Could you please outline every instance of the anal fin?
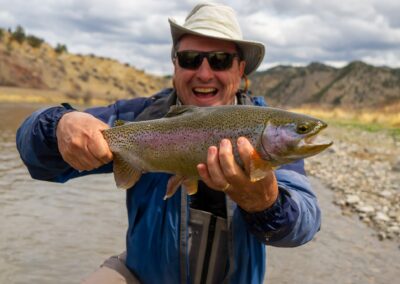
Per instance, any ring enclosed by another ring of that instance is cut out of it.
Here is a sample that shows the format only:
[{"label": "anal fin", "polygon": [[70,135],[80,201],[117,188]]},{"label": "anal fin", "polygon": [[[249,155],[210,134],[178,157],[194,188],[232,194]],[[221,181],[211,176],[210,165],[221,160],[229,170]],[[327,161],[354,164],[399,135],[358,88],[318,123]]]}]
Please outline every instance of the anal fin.
[{"label": "anal fin", "polygon": [[194,179],[185,178],[185,177],[177,175],[171,177],[168,181],[166,195],[165,193],[164,200],[165,200],[173,196],[180,186],[182,185],[188,195],[192,195],[196,193],[197,193],[198,187],[198,181]]},{"label": "anal fin", "polygon": [[183,180],[182,184],[186,191],[188,195],[192,195],[197,193],[198,189],[198,180],[192,179],[184,179],[184,182]]},{"label": "anal fin", "polygon": [[167,184],[167,190],[163,200],[165,200],[169,198],[173,195],[174,195],[177,190],[182,183],[184,179],[184,177],[176,175],[171,177],[170,177]]},{"label": "anal fin", "polygon": [[114,153],[113,169],[115,181],[118,188],[128,189],[134,185],[139,179],[140,178],[142,173],[141,170],[137,169],[132,166],[126,161],[118,154]]}]

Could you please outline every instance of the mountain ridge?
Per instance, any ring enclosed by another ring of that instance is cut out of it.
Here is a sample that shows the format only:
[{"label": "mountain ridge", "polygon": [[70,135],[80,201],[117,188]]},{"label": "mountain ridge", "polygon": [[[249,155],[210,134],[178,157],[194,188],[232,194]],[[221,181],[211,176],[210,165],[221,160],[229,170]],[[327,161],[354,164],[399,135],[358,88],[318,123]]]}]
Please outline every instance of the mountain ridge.
[{"label": "mountain ridge", "polygon": [[370,65],[361,61],[354,61],[341,68],[336,68],[317,62],[313,62],[304,67],[281,66],[277,66],[262,72],[257,72],[250,77],[252,82],[251,89],[254,94],[265,96],[271,104],[279,106],[290,107],[298,107],[304,105],[316,105],[324,107],[338,107],[346,109],[362,109],[381,108],[400,103],[400,68],[378,67]]},{"label": "mountain ridge", "polygon": [[[55,49],[41,39],[25,34],[22,28],[18,27],[14,32],[5,30],[0,28],[0,86],[7,86],[57,91],[69,100],[80,100],[87,104],[96,101],[112,102],[118,99],[125,99],[140,96],[148,96],[163,88],[171,86],[171,76],[157,76],[148,74],[129,65],[121,63],[116,60],[92,55],[82,55],[69,53],[64,45],[58,45]],[[337,108],[353,110],[384,109],[393,109],[397,112],[400,108],[400,68],[378,67],[367,64],[361,61],[354,61],[341,68],[332,67],[318,62],[311,62],[308,66],[298,67],[284,65],[276,66],[267,70],[256,72],[250,76],[250,89],[254,95],[264,96],[270,105],[287,108],[307,106],[322,108]]]},{"label": "mountain ridge", "polygon": [[0,34],[0,86],[17,87],[59,91],[68,99],[76,100],[82,99],[86,104],[95,99],[110,102],[120,99],[151,95],[161,89],[171,85],[169,78],[148,74],[131,66],[127,63],[123,64],[116,60],[92,55],[84,55],[68,53],[65,46],[61,49],[54,48],[43,41],[37,46],[32,46],[23,36],[23,40],[17,40],[13,33],[2,30]]}]

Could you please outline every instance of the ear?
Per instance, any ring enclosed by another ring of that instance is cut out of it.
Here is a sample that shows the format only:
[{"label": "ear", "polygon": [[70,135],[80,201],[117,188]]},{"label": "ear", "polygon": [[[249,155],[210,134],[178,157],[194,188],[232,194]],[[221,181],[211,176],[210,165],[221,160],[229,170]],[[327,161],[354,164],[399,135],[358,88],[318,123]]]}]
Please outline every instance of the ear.
[{"label": "ear", "polygon": [[175,81],[177,69],[177,61],[174,59],[172,60],[173,64],[173,71],[172,80],[173,88],[175,88],[176,90]]},{"label": "ear", "polygon": [[243,60],[239,62],[239,67],[240,77],[243,77],[246,64],[247,63]]}]

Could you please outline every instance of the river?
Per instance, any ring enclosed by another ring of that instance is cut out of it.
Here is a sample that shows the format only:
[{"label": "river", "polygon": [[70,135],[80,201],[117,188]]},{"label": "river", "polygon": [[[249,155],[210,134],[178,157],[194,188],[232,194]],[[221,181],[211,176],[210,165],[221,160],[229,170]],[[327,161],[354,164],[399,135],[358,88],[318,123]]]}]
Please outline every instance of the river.
[{"label": "river", "polygon": [[0,104],[0,222],[1,226],[0,235],[0,283],[76,283],[93,270],[107,257],[124,251],[126,226],[127,222],[124,191],[116,189],[112,175],[99,175],[86,177],[63,184],[57,184],[32,180],[20,159],[15,147],[15,131],[24,118],[40,106],[24,105]]},{"label": "river", "polygon": [[[99,175],[81,178],[64,184],[57,184],[32,180],[22,163],[15,148],[15,131],[24,118],[38,107],[33,105],[0,104],[0,279],[0,283],[14,284],[31,283],[48,284],[79,283],[81,279],[93,271],[109,256],[122,252],[125,246],[125,233],[127,226],[124,191],[116,189],[112,175]],[[321,230],[314,240],[302,247],[289,249],[277,248],[268,248],[267,273],[264,283],[282,284],[287,283],[296,284],[377,283],[384,284],[397,282],[400,276],[400,255],[398,243],[393,241],[379,241],[373,231],[355,217],[343,216],[338,207],[334,205],[332,192],[317,180],[312,178],[312,184],[318,196],[323,217]]]}]

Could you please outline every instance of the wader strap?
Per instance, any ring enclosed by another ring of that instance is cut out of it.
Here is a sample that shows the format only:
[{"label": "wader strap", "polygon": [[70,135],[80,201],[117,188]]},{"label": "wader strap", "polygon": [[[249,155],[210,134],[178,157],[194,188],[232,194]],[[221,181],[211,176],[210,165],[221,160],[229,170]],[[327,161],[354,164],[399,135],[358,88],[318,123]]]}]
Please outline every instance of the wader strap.
[{"label": "wader strap", "polygon": [[188,206],[187,198],[188,198],[184,190],[180,190],[181,197],[180,228],[180,268],[181,284],[184,284],[188,282],[188,254],[187,237],[188,227],[188,209],[187,204]]},{"label": "wader strap", "polygon": [[190,208],[189,228],[188,245],[189,253],[190,283],[197,284],[219,284],[223,283],[227,271],[228,253],[228,243],[227,220],[205,211]]},{"label": "wader strap", "polygon": [[227,275],[224,281],[224,283],[230,283],[230,279],[233,273],[235,268],[234,255],[233,242],[234,244],[234,238],[233,231],[234,233],[233,222],[233,218],[234,210],[236,206],[236,204],[226,195],[227,216],[228,232],[228,246],[229,266],[229,270]]}]

